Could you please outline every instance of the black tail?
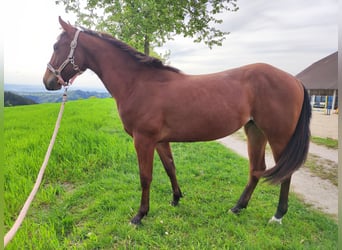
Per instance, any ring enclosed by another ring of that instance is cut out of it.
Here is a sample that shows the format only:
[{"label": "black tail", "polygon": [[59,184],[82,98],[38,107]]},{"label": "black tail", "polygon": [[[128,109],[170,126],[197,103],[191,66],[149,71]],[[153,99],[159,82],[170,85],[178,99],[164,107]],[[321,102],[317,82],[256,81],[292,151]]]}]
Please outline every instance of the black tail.
[{"label": "black tail", "polygon": [[290,177],[306,160],[308,152],[310,140],[310,127],[311,111],[310,98],[308,92],[303,85],[304,91],[304,98],[301,112],[295,131],[286,147],[285,148],[280,158],[274,167],[268,170],[267,169],[263,175],[268,183],[269,182],[275,184],[283,182],[286,178]]}]

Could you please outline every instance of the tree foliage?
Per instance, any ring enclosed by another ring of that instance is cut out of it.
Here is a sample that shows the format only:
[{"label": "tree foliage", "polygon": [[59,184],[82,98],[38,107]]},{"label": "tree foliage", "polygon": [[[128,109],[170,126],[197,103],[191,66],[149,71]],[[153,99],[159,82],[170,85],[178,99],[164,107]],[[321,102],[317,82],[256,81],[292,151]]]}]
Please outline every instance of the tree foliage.
[{"label": "tree foliage", "polygon": [[87,27],[92,28],[113,34],[117,38],[126,42],[132,46],[149,54],[150,46],[161,46],[168,40],[172,39],[176,34],[181,34],[185,37],[189,37],[194,38],[194,42],[203,42],[211,48],[215,45],[221,45],[226,36],[229,32],[222,31],[217,28],[218,24],[222,23],[222,19],[218,18],[217,14],[227,11],[238,11],[237,0],[174,0],[71,0],[56,0],[56,4],[63,4],[67,12],[69,11],[76,13],[79,24]]}]

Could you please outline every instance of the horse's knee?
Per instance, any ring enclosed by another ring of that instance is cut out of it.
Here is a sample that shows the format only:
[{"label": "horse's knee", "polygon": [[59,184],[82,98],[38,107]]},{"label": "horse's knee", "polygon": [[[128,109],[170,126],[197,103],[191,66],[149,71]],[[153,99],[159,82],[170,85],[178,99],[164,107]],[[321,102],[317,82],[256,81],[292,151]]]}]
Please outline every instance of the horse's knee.
[{"label": "horse's knee", "polygon": [[152,177],[148,176],[141,175],[140,177],[140,181],[142,189],[147,189],[149,188],[152,181]]}]

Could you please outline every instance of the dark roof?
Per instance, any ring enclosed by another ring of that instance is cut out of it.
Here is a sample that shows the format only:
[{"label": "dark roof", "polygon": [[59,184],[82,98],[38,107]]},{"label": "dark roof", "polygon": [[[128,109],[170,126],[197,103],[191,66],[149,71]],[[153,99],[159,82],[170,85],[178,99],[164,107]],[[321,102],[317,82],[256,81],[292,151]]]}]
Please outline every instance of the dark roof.
[{"label": "dark roof", "polygon": [[302,81],[305,87],[310,90],[319,89],[325,90],[332,89],[338,89],[338,52],[336,52],[314,63],[303,71],[296,75],[297,78]]}]

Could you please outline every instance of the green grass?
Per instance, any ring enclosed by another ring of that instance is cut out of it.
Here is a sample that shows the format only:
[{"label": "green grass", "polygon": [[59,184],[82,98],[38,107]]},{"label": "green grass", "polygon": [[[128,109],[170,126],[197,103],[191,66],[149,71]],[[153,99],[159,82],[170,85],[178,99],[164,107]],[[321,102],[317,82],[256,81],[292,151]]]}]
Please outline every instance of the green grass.
[{"label": "green grass", "polygon": [[330,138],[324,138],[312,136],[311,139],[311,141],[315,143],[315,144],[322,145],[328,148],[334,149],[338,149],[338,140]]},{"label": "green grass", "polygon": [[[238,216],[228,212],[240,196],[248,177],[248,162],[216,142],[172,144],[179,182],[184,195],[178,207],[169,206],[172,195],[169,181],[157,156],[155,156],[153,180],[151,190],[150,212],[139,227],[128,224],[137,211],[140,201],[140,187],[137,161],[131,138],[124,133],[112,99],[93,99],[67,102],[61,126],[44,179],[43,183],[21,228],[7,249],[183,249],[337,249],[337,224],[330,218],[304,204],[293,195],[290,195],[289,211],[283,220],[283,225],[267,224],[268,220],[274,213],[277,205],[279,188],[263,183],[259,184],[250,202],[249,207]],[[33,185],[46,151],[59,109],[59,104],[40,105],[6,108],[5,113],[5,227],[7,231],[15,219]]]}]

